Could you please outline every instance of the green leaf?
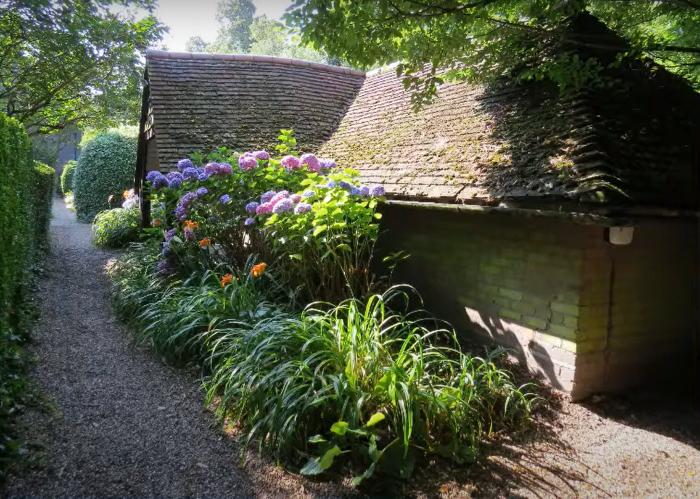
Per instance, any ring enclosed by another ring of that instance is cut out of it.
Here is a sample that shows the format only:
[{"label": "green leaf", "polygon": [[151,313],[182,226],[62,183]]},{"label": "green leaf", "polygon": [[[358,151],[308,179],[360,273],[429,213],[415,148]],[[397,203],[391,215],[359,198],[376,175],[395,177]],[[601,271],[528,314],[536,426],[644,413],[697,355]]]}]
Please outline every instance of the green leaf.
[{"label": "green leaf", "polygon": [[371,477],[375,470],[376,466],[376,462],[372,462],[362,475],[354,477],[351,481],[352,486],[356,487],[360,485],[363,481]]},{"label": "green leaf", "polygon": [[320,458],[318,457],[310,459],[300,471],[301,475],[318,475],[332,466],[335,457],[343,453],[337,445],[327,450]]},{"label": "green leaf", "polygon": [[327,230],[327,225],[324,224],[324,225],[317,226],[313,232],[313,236],[315,237],[319,235]]},{"label": "green leaf", "polygon": [[366,427],[370,427],[384,420],[385,419],[385,415],[380,412],[376,412],[378,413],[373,414],[365,425]]},{"label": "green leaf", "polygon": [[330,430],[331,432],[341,436],[346,434],[350,425],[347,422],[343,421],[338,421],[331,426]]},{"label": "green leaf", "polygon": [[308,439],[308,442],[313,444],[324,443],[328,441],[322,436],[323,435],[318,434],[313,436]]}]

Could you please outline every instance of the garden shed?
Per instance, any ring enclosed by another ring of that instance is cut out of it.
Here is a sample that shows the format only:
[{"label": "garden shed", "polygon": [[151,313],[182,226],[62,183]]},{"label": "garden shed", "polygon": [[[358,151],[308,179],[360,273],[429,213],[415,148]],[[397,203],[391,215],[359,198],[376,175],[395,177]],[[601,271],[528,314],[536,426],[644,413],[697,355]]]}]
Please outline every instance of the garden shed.
[{"label": "garden shed", "polygon": [[[302,150],[334,158],[339,165],[357,167],[366,182],[384,184],[389,200],[384,210],[382,248],[407,251],[411,256],[400,268],[400,279],[414,284],[423,294],[428,308],[463,331],[508,346],[531,370],[539,372],[555,386],[581,398],[595,392],[617,390],[691,368],[697,353],[698,303],[698,169],[700,165],[700,97],[686,82],[645,60],[626,60],[608,71],[608,84],[565,95],[544,83],[475,85],[463,82],[442,84],[434,101],[416,112],[394,69],[386,68],[365,74],[344,68],[268,57],[150,52],[147,58],[136,187],[149,169],[173,170],[179,158],[222,145],[238,149],[270,147],[280,128],[294,128]],[[614,36],[591,16],[582,16],[571,25],[578,35],[579,52],[599,51],[601,38]],[[622,39],[607,40],[605,52],[593,54],[605,63],[625,48]]]}]

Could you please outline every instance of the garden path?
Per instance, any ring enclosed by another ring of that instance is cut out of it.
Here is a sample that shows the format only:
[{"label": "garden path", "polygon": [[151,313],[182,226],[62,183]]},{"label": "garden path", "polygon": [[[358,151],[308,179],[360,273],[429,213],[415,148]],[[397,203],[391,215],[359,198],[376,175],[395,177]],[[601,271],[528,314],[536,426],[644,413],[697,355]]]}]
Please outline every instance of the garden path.
[{"label": "garden path", "polygon": [[58,198],[54,203],[51,230],[52,249],[37,299],[41,307],[41,318],[34,331],[36,362],[33,377],[54,408],[49,411],[32,411],[27,417],[29,437],[43,448],[39,453],[43,462],[11,479],[3,496],[172,496],[305,495],[305,487],[322,495],[330,485],[310,484],[252,456],[244,466],[240,459],[240,449],[235,441],[213,427],[213,417],[204,409],[200,385],[193,374],[168,367],[149,353],[135,348],[111,312],[108,281],[104,273],[104,266],[114,254],[94,248],[90,240],[90,226],[77,223],[73,215]]}]

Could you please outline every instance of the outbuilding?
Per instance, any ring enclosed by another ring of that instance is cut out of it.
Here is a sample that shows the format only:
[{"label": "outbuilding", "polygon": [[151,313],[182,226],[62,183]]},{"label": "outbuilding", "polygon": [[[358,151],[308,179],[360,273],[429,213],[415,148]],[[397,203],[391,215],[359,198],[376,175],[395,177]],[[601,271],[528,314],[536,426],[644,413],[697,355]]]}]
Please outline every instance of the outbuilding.
[{"label": "outbuilding", "polygon": [[[295,129],[301,149],[334,158],[339,165],[358,168],[365,182],[384,184],[389,200],[384,210],[382,249],[407,251],[411,256],[399,269],[399,278],[418,287],[431,311],[452,322],[459,331],[509,347],[531,370],[540,372],[554,387],[570,392],[576,398],[659,380],[664,374],[690,373],[698,356],[698,174],[700,166],[700,96],[686,82],[648,61],[627,58],[605,70],[606,83],[565,95],[547,83],[498,82],[487,86],[458,82],[442,84],[435,100],[416,111],[393,67],[364,74],[350,69],[272,57],[148,52],[137,171],[137,189],[149,169],[172,170],[179,158],[225,146],[238,151],[272,146],[280,129]],[[605,65],[624,50],[624,43],[589,15],[571,23],[580,56],[596,56]],[[599,52],[601,37],[606,37],[606,53]]]}]

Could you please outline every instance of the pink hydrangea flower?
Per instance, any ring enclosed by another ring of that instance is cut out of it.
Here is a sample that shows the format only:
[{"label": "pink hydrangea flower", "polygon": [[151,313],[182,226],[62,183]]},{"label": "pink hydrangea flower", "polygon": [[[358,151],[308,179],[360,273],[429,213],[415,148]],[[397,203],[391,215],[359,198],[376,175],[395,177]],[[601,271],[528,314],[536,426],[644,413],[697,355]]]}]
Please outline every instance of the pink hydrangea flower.
[{"label": "pink hydrangea flower", "polygon": [[261,151],[256,151],[251,154],[257,159],[260,160],[268,160],[270,159],[270,155],[267,151],[263,150],[259,150]]},{"label": "pink hydrangea flower", "polygon": [[287,169],[289,170],[298,169],[300,166],[300,162],[299,158],[296,157],[291,155],[286,155],[288,156],[283,157],[281,161],[282,166]]},{"label": "pink hydrangea flower", "polygon": [[302,198],[301,195],[297,194],[294,194],[290,196],[290,198],[294,203],[298,203],[300,202]]},{"label": "pink hydrangea flower", "polygon": [[251,170],[257,168],[257,161],[255,157],[251,155],[247,155],[243,154],[245,155],[240,156],[238,160],[239,166],[242,170]]},{"label": "pink hydrangea flower", "polygon": [[262,204],[256,208],[256,214],[258,215],[262,215],[272,213],[273,206],[273,202],[268,202]]},{"label": "pink hydrangea flower", "polygon": [[301,156],[300,161],[302,165],[306,165],[312,171],[316,172],[320,171],[321,167],[320,163],[318,159],[314,154],[310,153],[306,153]]}]

